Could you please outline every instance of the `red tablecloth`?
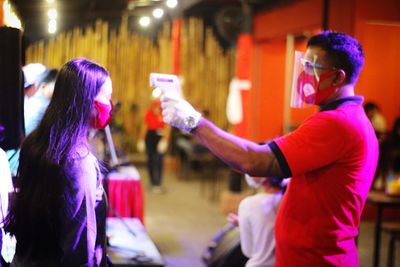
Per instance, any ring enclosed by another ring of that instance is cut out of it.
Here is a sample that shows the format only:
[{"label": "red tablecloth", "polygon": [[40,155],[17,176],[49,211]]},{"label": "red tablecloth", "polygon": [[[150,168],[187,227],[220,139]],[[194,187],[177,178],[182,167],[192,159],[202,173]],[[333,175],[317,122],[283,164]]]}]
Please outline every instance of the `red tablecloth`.
[{"label": "red tablecloth", "polygon": [[[109,174],[108,179],[108,196],[110,211],[109,209],[108,216],[113,217],[119,216],[124,217],[133,217],[137,218],[141,220],[142,224],[144,224],[143,217],[143,209],[144,205],[143,196],[143,192],[141,182],[139,175],[137,171],[133,172],[127,172],[123,172],[113,173]],[[117,212],[113,212],[114,209]]]}]

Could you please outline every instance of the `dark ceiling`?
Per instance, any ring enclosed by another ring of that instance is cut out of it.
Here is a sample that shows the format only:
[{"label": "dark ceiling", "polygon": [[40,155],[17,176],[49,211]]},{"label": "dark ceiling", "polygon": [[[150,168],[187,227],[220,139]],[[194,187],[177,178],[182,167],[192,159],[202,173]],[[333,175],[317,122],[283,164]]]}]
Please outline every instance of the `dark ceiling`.
[{"label": "dark ceiling", "polygon": [[[54,7],[58,10],[57,25],[57,31],[64,31],[72,28],[78,25],[84,25],[90,23],[99,18],[106,20],[112,23],[118,24],[122,15],[126,14],[133,21],[144,15],[151,15],[151,11],[156,7],[165,7],[166,0],[54,0],[54,4],[50,4],[45,0],[10,0],[14,6],[21,20],[24,27],[24,35],[27,43],[50,37],[47,31],[48,19],[47,11],[50,7]],[[218,11],[228,6],[241,7],[241,1],[253,7],[253,11],[258,11],[275,6],[286,0],[178,0],[178,7],[174,10],[166,10],[166,18],[170,19],[175,16],[199,16],[204,17],[211,21]]]}]

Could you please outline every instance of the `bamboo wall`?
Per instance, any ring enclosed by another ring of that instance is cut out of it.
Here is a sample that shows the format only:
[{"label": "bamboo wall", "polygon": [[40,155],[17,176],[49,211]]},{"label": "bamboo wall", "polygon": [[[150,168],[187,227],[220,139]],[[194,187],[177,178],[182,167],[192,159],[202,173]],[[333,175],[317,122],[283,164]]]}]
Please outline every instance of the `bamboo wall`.
[{"label": "bamboo wall", "polygon": [[[59,68],[66,62],[77,57],[85,57],[102,65],[109,71],[113,82],[113,102],[119,101],[123,106],[116,116],[116,122],[123,126],[125,135],[123,147],[126,152],[132,151],[137,138],[139,126],[145,110],[151,100],[151,89],[149,85],[149,72],[171,72],[171,56],[170,23],[166,22],[157,37],[157,42],[155,43],[147,37],[131,32],[128,26],[128,18],[124,16],[118,29],[110,29],[107,22],[99,20],[94,25],[61,33],[52,39],[35,43],[28,47],[26,51],[27,63],[39,62],[49,67]],[[223,128],[227,129],[228,125],[225,114],[225,109],[229,83],[233,75],[233,52],[228,50],[225,54],[219,45],[211,30],[205,27],[200,19],[190,18],[183,23],[180,60],[181,68],[182,87],[184,95],[199,111],[206,109],[210,112],[210,119]],[[133,103],[137,109],[131,109]]]}]

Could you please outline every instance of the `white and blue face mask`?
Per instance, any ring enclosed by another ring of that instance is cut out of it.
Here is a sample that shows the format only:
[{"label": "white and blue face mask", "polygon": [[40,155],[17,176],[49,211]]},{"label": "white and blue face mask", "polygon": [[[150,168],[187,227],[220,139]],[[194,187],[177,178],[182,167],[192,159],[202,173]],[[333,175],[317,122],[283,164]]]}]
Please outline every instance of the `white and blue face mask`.
[{"label": "white and blue face mask", "polygon": [[261,179],[257,179],[257,180],[250,176],[251,175],[245,174],[245,179],[248,185],[252,188],[257,189],[263,185],[261,184],[263,184]]}]

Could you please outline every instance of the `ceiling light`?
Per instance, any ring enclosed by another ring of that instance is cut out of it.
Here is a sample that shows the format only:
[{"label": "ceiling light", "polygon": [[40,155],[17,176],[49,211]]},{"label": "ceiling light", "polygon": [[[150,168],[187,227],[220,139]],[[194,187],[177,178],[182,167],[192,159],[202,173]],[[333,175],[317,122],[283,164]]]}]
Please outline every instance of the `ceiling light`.
[{"label": "ceiling light", "polygon": [[149,17],[147,16],[143,16],[145,17],[141,17],[139,20],[139,24],[143,27],[147,27],[150,23],[151,21]]},{"label": "ceiling light", "polygon": [[47,3],[52,4],[56,1],[54,0],[47,0]]},{"label": "ceiling light", "polygon": [[57,10],[53,8],[51,8],[50,10],[49,8],[47,15],[48,13],[48,17],[52,20],[55,20],[57,18],[58,14]]},{"label": "ceiling light", "polygon": [[170,8],[175,8],[177,6],[178,2],[177,0],[167,0],[166,5]]},{"label": "ceiling light", "polygon": [[154,9],[152,13],[155,18],[160,18],[162,17],[164,13],[163,9],[159,8],[155,8],[157,9]]},{"label": "ceiling light", "polygon": [[48,32],[51,34],[55,33],[57,28],[57,24],[56,20],[50,20],[48,24]]}]

